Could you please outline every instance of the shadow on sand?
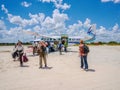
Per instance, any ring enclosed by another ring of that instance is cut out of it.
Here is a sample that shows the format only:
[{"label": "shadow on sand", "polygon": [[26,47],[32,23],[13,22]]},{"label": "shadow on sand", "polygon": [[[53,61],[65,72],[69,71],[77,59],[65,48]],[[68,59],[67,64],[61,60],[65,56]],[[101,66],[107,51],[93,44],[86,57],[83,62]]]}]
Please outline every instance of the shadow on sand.
[{"label": "shadow on sand", "polygon": [[38,56],[40,55],[26,55],[29,57],[33,57]]},{"label": "shadow on sand", "polygon": [[69,52],[78,53],[78,51],[67,50],[69,51],[66,52]]},{"label": "shadow on sand", "polygon": [[29,65],[21,65],[23,66],[19,66],[22,67],[29,67]]},{"label": "shadow on sand", "polygon": [[43,68],[38,68],[41,69],[52,69],[54,67],[41,67]]},{"label": "shadow on sand", "polygon": [[93,69],[88,69],[84,71],[88,72],[95,72],[95,70]]}]

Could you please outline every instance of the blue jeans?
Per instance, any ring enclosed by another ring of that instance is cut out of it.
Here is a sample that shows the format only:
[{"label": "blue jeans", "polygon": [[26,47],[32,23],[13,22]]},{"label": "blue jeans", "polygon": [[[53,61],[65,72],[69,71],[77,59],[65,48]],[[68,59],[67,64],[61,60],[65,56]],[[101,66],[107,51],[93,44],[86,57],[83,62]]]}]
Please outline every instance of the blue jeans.
[{"label": "blue jeans", "polygon": [[83,68],[85,64],[85,70],[86,69],[88,69],[87,56],[88,55],[84,56],[81,56],[81,68]]}]

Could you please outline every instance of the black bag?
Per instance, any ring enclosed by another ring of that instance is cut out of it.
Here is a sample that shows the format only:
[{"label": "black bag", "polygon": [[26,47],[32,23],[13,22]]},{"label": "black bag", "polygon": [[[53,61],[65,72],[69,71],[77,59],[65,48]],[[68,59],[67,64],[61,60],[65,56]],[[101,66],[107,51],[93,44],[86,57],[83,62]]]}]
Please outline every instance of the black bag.
[{"label": "black bag", "polygon": [[84,44],[83,49],[85,54],[89,53],[90,51],[88,46]]},{"label": "black bag", "polygon": [[18,57],[18,55],[17,51],[12,53],[12,57],[14,58]]}]

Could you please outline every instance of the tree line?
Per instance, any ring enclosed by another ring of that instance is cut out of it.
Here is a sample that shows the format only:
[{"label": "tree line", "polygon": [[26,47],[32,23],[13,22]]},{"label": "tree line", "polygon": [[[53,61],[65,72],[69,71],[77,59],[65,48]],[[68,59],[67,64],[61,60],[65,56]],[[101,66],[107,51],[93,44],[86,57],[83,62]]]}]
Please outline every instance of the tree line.
[{"label": "tree line", "polygon": [[[112,41],[108,42],[104,42],[98,41],[100,42],[96,42],[86,43],[89,45],[120,45],[120,42]],[[17,44],[15,43],[0,43],[0,46],[11,46]],[[31,43],[29,42],[25,42],[21,44],[25,45],[31,45]]]},{"label": "tree line", "polygon": [[[0,43],[0,46],[12,46],[16,44],[17,43]],[[31,43],[29,42],[25,42],[21,44],[25,45],[31,45]]]},{"label": "tree line", "polygon": [[108,42],[104,42],[98,41],[100,42],[93,42],[88,44],[93,45],[120,45],[120,42],[112,41]]}]

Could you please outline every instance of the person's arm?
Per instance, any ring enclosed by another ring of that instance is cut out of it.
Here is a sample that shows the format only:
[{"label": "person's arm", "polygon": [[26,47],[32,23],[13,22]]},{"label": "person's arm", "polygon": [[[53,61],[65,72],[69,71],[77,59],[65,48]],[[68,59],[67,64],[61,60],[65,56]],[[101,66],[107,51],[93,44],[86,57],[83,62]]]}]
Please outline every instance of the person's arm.
[{"label": "person's arm", "polygon": [[42,44],[42,46],[46,47],[46,45],[43,41]]},{"label": "person's arm", "polygon": [[79,46],[79,56],[81,56],[81,48],[83,47]]},{"label": "person's arm", "polygon": [[80,55],[80,45],[78,49],[79,57]]},{"label": "person's arm", "polygon": [[22,46],[23,50],[22,53],[24,53],[24,46]]}]

